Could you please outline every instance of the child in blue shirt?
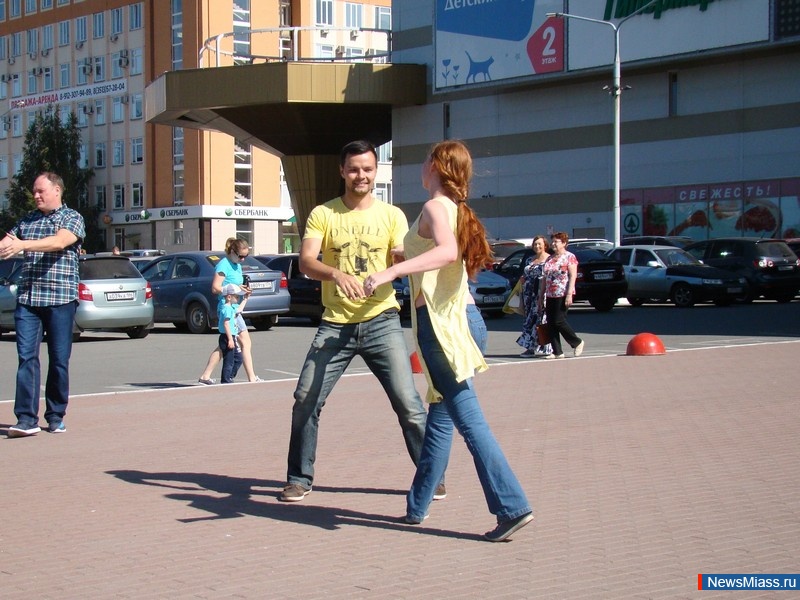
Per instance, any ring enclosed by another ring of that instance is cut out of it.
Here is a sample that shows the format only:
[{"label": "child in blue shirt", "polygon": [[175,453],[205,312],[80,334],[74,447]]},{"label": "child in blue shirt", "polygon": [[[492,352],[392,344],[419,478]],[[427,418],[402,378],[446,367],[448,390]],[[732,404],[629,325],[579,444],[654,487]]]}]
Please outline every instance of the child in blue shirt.
[{"label": "child in blue shirt", "polygon": [[241,315],[247,300],[246,296],[239,304],[239,296],[245,292],[238,286],[231,283],[222,287],[222,294],[225,303],[220,303],[218,309],[219,348],[222,354],[222,364],[221,383],[232,383],[242,363],[242,356],[241,347],[238,341],[239,325],[237,321],[241,319]]}]

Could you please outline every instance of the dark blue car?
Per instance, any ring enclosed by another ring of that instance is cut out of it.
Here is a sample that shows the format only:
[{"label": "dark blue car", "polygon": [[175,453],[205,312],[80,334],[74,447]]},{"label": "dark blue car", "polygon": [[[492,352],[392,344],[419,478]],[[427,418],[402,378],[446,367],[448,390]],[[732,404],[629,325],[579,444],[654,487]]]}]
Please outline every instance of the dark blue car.
[{"label": "dark blue car", "polygon": [[[204,333],[216,329],[218,297],[210,291],[218,262],[225,257],[224,252],[190,251],[157,257],[142,270],[142,275],[151,284],[155,311],[155,322],[160,323],[166,322],[173,323],[175,327],[195,333]],[[253,292],[246,305],[243,314],[246,320],[258,330],[267,330],[277,323],[278,315],[289,313],[290,299],[286,278],[282,272],[270,269],[249,255],[242,263],[243,272],[250,280],[250,286]]]}]

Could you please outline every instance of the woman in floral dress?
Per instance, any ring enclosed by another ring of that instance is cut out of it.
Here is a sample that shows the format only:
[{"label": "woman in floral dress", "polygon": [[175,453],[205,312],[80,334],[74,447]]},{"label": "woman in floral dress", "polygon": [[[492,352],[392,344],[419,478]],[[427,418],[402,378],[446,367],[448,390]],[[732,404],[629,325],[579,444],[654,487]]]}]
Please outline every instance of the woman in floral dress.
[{"label": "woman in floral dress", "polygon": [[539,301],[539,288],[543,285],[544,265],[549,257],[547,240],[543,236],[539,235],[534,237],[531,246],[534,253],[525,266],[522,278],[522,292],[521,296],[524,313],[522,332],[516,342],[526,350],[519,355],[524,358],[542,357],[551,354],[551,344],[540,344],[537,336],[536,325],[545,322],[544,307]]}]

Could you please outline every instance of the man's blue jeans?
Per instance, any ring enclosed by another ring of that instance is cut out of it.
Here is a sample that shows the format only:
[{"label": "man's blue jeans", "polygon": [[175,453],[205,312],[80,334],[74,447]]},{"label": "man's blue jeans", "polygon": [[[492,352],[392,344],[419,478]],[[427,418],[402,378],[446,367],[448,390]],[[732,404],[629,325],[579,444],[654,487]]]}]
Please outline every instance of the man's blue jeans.
[{"label": "man's blue jeans", "polygon": [[288,456],[287,482],[311,489],[313,481],[320,414],[330,392],[354,357],[360,355],[383,387],[398,418],[403,434],[407,450],[415,465],[418,461],[425,431],[426,413],[423,402],[416,389],[404,336],[397,312],[385,312],[366,322],[355,324],[336,324],[323,321],[316,334],[305,360],[294,395],[295,401],[292,413],[292,425]]},{"label": "man's blue jeans", "polygon": [[15,413],[19,424],[32,427],[37,425],[40,399],[41,373],[39,355],[43,334],[47,334],[48,357],[49,361],[45,390],[46,408],[44,416],[48,423],[63,420],[67,407],[69,395],[69,361],[71,354],[74,315],[77,307],[77,300],[63,305],[47,307],[35,307],[18,304],[15,310],[16,343],[18,355],[18,367],[16,384]]},{"label": "man's blue jeans", "polygon": [[[472,456],[490,513],[496,516],[499,523],[518,517],[531,511],[527,498],[490,429],[481,409],[470,378],[462,382],[456,382],[454,374],[433,330],[427,308],[417,308],[418,343],[435,388],[443,395],[442,401],[430,405],[427,422],[425,439],[416,474],[407,497],[407,515],[421,522],[427,512],[432,501],[435,489],[447,467],[451,448],[454,426],[463,437]],[[476,325],[469,318],[471,330]]]}]

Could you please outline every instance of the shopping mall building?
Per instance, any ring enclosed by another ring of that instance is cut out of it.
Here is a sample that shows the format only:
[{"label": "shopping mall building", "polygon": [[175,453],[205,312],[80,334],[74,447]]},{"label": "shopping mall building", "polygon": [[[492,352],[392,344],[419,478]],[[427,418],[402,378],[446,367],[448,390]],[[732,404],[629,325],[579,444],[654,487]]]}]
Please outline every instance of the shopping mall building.
[{"label": "shopping mall building", "polygon": [[[247,235],[258,253],[279,250],[296,225],[300,234],[309,209],[339,192],[338,148],[358,136],[390,144],[392,165],[381,165],[380,197],[399,206],[413,219],[425,198],[418,176],[429,146],[444,137],[466,140],[476,160],[471,202],[493,236],[523,238],[564,230],[574,237],[613,237],[646,233],[680,234],[699,239],[727,235],[798,236],[800,229],[800,6],[799,0],[412,0],[370,4],[327,0],[242,2],[183,0],[138,2],[55,1],[78,13],[143,5],[144,31],[123,26],[122,39],[105,39],[98,54],[113,62],[121,49],[142,51],[144,76],[137,78],[126,65],[124,91],[109,94],[107,102],[144,93],[144,119],[124,119],[125,130],[103,138],[116,153],[115,140],[141,135],[146,155],[143,165],[124,164],[132,185],[140,177],[146,192],[141,204],[131,205],[133,190],[123,198],[124,210],[116,210],[113,178],[106,182],[108,228],[170,250],[183,246],[217,249],[228,235]],[[614,79],[615,47],[619,50],[620,81]],[[279,31],[255,32],[258,27],[284,27]],[[0,29],[8,41],[8,14]]]}]

